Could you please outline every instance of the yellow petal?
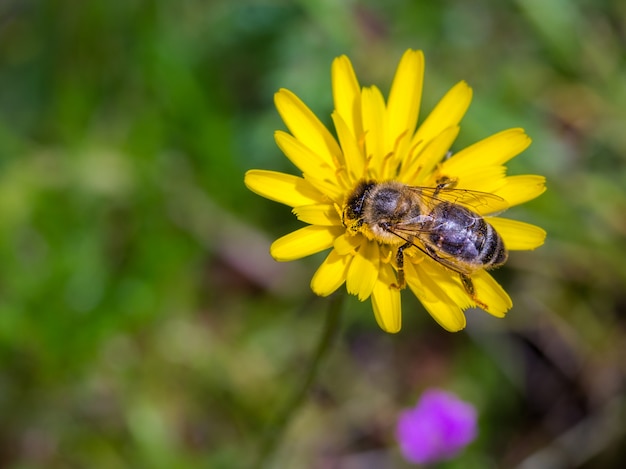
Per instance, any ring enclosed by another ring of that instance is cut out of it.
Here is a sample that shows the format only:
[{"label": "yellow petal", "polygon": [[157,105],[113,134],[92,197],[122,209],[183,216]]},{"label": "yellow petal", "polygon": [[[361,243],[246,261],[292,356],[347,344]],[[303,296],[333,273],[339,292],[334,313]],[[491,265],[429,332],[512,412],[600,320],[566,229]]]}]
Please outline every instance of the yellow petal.
[{"label": "yellow petal", "polygon": [[379,263],[380,259],[379,248],[377,244],[373,242],[363,242],[354,257],[348,271],[346,283],[347,291],[351,294],[357,295],[360,301],[363,301],[370,296],[375,284],[379,271]]},{"label": "yellow petal", "polygon": [[348,235],[344,233],[336,238],[334,244],[334,248],[342,255],[354,254],[360,247],[361,244],[369,242],[363,236],[359,235],[356,236]]},{"label": "yellow petal", "polygon": [[348,256],[340,255],[337,250],[333,249],[315,273],[311,281],[311,287],[314,293],[320,296],[327,296],[331,294],[335,291],[345,282],[348,269],[352,256]]},{"label": "yellow petal", "polygon": [[[463,286],[459,275],[435,263],[427,258],[424,262],[414,266],[409,266],[409,270],[413,267],[422,288],[430,291],[426,294],[416,295],[437,321],[447,330],[454,331],[460,326],[465,327],[465,318],[462,311],[470,307],[478,306],[494,316],[501,317],[511,308],[512,304],[510,297],[491,275],[484,270],[479,271],[472,275],[472,279],[476,297],[481,304],[479,305],[472,299]],[[415,291],[416,286],[409,282],[416,282],[407,275],[407,284]],[[432,302],[432,294],[440,301]],[[463,317],[459,316],[459,311]]]},{"label": "yellow petal", "polygon": [[363,126],[365,134],[365,141],[366,147],[365,154],[366,158],[372,158],[372,169],[375,173],[371,174],[376,177],[385,178],[381,171],[384,158],[388,151],[385,147],[385,134],[384,130],[385,124],[385,105],[383,97],[380,91],[375,86],[364,88],[362,94],[362,104]]},{"label": "yellow petal", "polygon": [[400,292],[397,288],[392,286],[396,281],[396,277],[392,267],[388,264],[381,266],[380,272],[373,289],[371,297],[372,304],[376,320],[380,327],[385,331],[391,333],[397,333],[401,328],[401,297]]},{"label": "yellow petal", "polygon": [[291,135],[282,131],[275,131],[275,140],[278,146],[293,164],[297,167],[304,173],[320,180],[331,179],[335,179],[335,174],[336,168],[332,167],[319,156],[301,142]]},{"label": "yellow petal", "polygon": [[365,163],[365,159],[360,147],[351,130],[338,112],[333,112],[332,117],[339,141],[344,154],[344,160],[347,168],[346,169],[352,181],[358,180],[364,176]]},{"label": "yellow petal", "polygon": [[[493,192],[505,185],[505,179],[506,167],[502,165],[493,165],[489,166],[476,166],[461,173],[450,171],[441,167],[436,173],[433,182],[437,177],[444,176],[457,181],[456,188],[482,192]],[[510,205],[506,204],[501,209],[508,207]]]},{"label": "yellow petal", "polygon": [[512,306],[512,302],[508,294],[490,274],[483,270],[476,272],[472,277],[472,281],[474,285],[476,295],[483,304],[480,307],[492,315],[498,317],[504,317],[506,313]]},{"label": "yellow petal", "polygon": [[326,204],[314,204],[295,207],[292,211],[299,220],[309,224],[327,226],[337,226],[341,225],[341,221],[336,209],[335,209],[334,205]]},{"label": "yellow petal", "polygon": [[546,235],[546,231],[534,225],[515,220],[496,217],[491,218],[486,219],[496,230],[502,236],[505,245],[508,250],[531,250],[541,246],[544,242]]},{"label": "yellow petal", "polygon": [[[416,51],[408,49],[403,55],[398,66],[390,91],[387,108],[388,131],[386,148],[390,149],[395,147],[397,139],[404,133],[403,146],[408,146],[411,137],[415,131],[420,105],[422,93],[424,69],[424,57],[422,51]],[[399,147],[397,152],[404,155],[407,148]]]},{"label": "yellow petal", "polygon": [[442,165],[441,171],[446,174],[456,174],[460,175],[479,166],[499,165],[503,164],[526,149],[530,145],[531,140],[525,133],[523,129],[515,128],[503,131],[486,138],[460,151],[444,162]]},{"label": "yellow petal", "polygon": [[420,126],[413,138],[411,146],[423,145],[438,135],[445,129],[458,125],[468,108],[472,97],[472,89],[463,81],[458,83],[450,90],[445,95],[426,119]]},{"label": "yellow petal", "polygon": [[361,96],[360,87],[351,63],[347,56],[344,55],[334,59],[331,70],[333,97],[336,110],[348,127],[348,128],[357,142],[363,134],[362,120],[360,108],[361,104]]},{"label": "yellow petal", "polygon": [[328,164],[332,166],[336,166],[337,158],[341,159],[341,152],[339,147],[332,135],[307,106],[293,93],[285,89],[281,89],[275,95],[275,104],[280,115],[293,136],[300,141],[313,152],[318,155]]},{"label": "yellow petal", "polygon": [[[451,332],[455,332],[463,329],[466,325],[466,319],[462,309],[469,306],[471,302],[466,298],[459,306],[448,294],[448,292],[458,287],[454,285],[450,278],[442,277],[441,273],[438,269],[434,269],[430,266],[424,267],[427,263],[427,260],[417,265],[410,262],[405,264],[405,271],[407,283],[413,292],[436,322],[440,324],[443,328]],[[445,283],[446,289],[442,288]]]},{"label": "yellow petal", "polygon": [[339,184],[336,180],[320,179],[305,173],[303,178],[307,181],[320,192],[327,196],[327,200],[329,199],[338,204],[343,203],[345,196],[345,190],[342,184]]},{"label": "yellow petal", "polygon": [[512,176],[505,178],[503,186],[494,191],[495,194],[505,199],[509,206],[517,205],[536,198],[546,190],[545,181],[545,177],[536,175],[521,175],[517,176]]},{"label": "yellow petal", "polygon": [[329,200],[312,185],[303,178],[283,173],[263,170],[250,170],[246,172],[244,180],[246,187],[257,194],[269,199],[292,207],[320,203],[327,201]]},{"label": "yellow petal", "polygon": [[344,231],[343,228],[311,225],[300,229],[278,239],[270,246],[270,254],[278,261],[289,261],[301,258],[321,251],[329,248],[333,245],[334,239]]},{"label": "yellow petal", "polygon": [[457,125],[446,129],[429,141],[422,148],[420,152],[408,161],[399,178],[403,182],[410,185],[426,185],[425,181],[429,180],[434,169],[441,161],[458,135],[460,129]]}]

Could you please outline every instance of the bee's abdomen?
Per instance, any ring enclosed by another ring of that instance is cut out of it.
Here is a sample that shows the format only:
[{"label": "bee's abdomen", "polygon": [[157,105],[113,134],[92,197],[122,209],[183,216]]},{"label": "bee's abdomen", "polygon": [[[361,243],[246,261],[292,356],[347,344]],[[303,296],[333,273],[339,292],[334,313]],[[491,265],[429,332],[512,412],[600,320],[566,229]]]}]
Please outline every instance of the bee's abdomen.
[{"label": "bee's abdomen", "polygon": [[487,268],[500,266],[506,262],[508,255],[501,237],[492,226],[482,218],[476,221],[480,224],[479,231],[484,234],[484,241],[479,250],[479,258],[481,263]]},{"label": "bee's abdomen", "polygon": [[431,215],[437,222],[433,227],[429,236],[430,240],[439,251],[458,260],[459,265],[463,265],[468,270],[474,270],[482,268],[492,268],[502,265],[506,260],[508,255],[502,239],[495,229],[480,216],[461,206],[444,202],[438,205]]}]

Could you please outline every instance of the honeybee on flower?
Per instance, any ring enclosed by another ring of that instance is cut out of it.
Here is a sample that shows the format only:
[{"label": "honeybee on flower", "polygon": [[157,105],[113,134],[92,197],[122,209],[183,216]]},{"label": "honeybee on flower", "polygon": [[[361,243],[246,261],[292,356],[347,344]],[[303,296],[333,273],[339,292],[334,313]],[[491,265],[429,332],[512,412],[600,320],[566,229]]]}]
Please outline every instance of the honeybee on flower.
[{"label": "honeybee on flower", "polygon": [[545,178],[535,175],[506,176],[505,163],[528,147],[530,139],[522,129],[509,129],[493,135],[451,155],[448,151],[459,132],[459,123],[471,102],[472,91],[465,82],[458,83],[445,95],[426,119],[417,127],[425,61],[421,51],[407,50],[401,58],[387,102],[376,87],[360,87],[349,59],[344,55],[334,60],[331,73],[335,109],[332,114],[337,140],[294,93],[282,88],[275,96],[276,107],[290,132],[276,131],[277,145],[302,172],[301,176],[262,170],[249,170],[244,178],[247,187],[258,194],[292,207],[295,215],[309,225],[276,240],[269,251],[279,261],[295,260],[327,249],[332,249],[313,277],[311,287],[317,295],[328,296],[345,283],[348,292],[363,300],[371,298],[376,321],[386,332],[397,332],[401,326],[401,290],[407,285],[435,320],[449,331],[458,331],[465,326],[464,309],[477,306],[500,318],[513,306],[509,296],[486,270],[504,264],[509,251],[534,249],[544,243],[545,231],[533,225],[496,216],[505,209],[535,198],[545,190]]},{"label": "honeybee on flower", "polygon": [[[396,181],[377,183],[373,181],[362,181],[348,198],[342,216],[342,222],[349,231],[363,233],[366,237],[384,244],[397,245],[396,258],[397,286],[400,290],[405,287],[404,268],[404,250],[415,247],[435,261],[455,272],[459,273],[463,286],[470,297],[481,307],[488,308],[477,298],[471,275],[481,269],[487,269],[502,266],[509,256],[501,237],[493,227],[474,211],[461,205],[463,198],[475,199],[477,205],[481,200],[494,198],[497,203],[503,200],[493,195],[449,188],[450,182],[442,183],[433,188],[409,186]],[[452,195],[452,201],[445,200],[444,195],[448,198]]]}]

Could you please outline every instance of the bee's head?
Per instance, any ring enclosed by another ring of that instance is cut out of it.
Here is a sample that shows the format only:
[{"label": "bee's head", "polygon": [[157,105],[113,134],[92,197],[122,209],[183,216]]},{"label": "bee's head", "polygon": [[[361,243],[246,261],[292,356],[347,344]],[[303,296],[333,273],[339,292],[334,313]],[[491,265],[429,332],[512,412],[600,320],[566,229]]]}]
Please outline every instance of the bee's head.
[{"label": "bee's head", "polygon": [[346,198],[342,214],[342,223],[349,231],[358,232],[363,222],[363,209],[364,203],[370,190],[374,187],[375,182],[362,180]]}]

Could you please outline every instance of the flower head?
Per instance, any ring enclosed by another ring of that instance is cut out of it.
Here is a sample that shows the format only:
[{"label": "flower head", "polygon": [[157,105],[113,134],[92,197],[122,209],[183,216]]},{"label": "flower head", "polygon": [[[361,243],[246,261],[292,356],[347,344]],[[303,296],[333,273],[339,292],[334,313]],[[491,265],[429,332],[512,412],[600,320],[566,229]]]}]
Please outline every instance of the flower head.
[{"label": "flower head", "polygon": [[536,226],[491,215],[534,198],[545,190],[545,178],[536,175],[506,176],[504,164],[527,147],[531,141],[522,129],[509,129],[484,139],[452,155],[449,150],[459,131],[459,123],[471,102],[472,91],[465,82],[458,83],[445,95],[426,119],[417,127],[425,61],[421,51],[408,50],[402,55],[387,101],[376,87],[360,87],[349,59],[345,56],[336,58],[332,66],[332,84],[335,109],[332,114],[336,139],[301,100],[284,88],[275,94],[275,104],[290,133],[277,130],[275,137],[278,146],[303,175],[299,176],[263,170],[249,170],[244,178],[247,187],[258,194],[291,207],[298,219],[309,225],[276,240],[269,251],[277,261],[290,261],[329,249],[328,255],[312,278],[311,287],[317,295],[328,296],[345,283],[347,291],[363,301],[370,297],[377,322],[386,332],[397,332],[401,326],[401,290],[407,285],[436,321],[449,331],[457,331],[465,327],[464,309],[477,306],[500,318],[513,306],[509,296],[485,269],[503,264],[508,250],[530,250],[543,244],[545,232]]},{"label": "flower head", "polygon": [[427,464],[453,458],[463,449],[475,439],[477,431],[477,414],[475,408],[470,404],[458,399],[454,394],[444,391],[432,389],[423,393],[416,407],[403,411],[398,420],[396,434],[402,453],[406,460],[418,464]]}]

